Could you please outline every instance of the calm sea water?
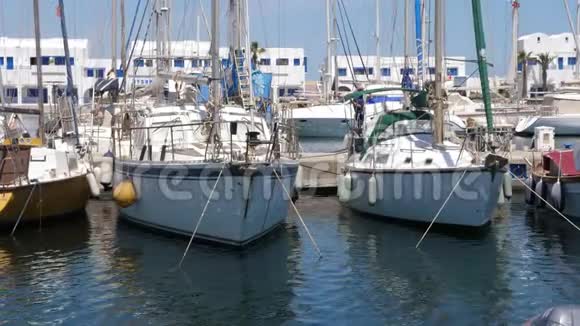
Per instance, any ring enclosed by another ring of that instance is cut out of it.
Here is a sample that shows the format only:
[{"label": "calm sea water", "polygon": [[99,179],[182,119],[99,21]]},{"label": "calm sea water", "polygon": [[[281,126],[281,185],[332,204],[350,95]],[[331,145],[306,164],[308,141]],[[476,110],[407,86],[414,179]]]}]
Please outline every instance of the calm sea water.
[{"label": "calm sea water", "polygon": [[335,197],[300,198],[298,206],[324,254],[320,259],[292,214],[286,226],[262,241],[242,251],[194,244],[181,269],[176,267],[187,244],[187,239],[171,237],[133,226],[118,219],[114,205],[109,202],[90,202],[86,215],[48,226],[19,229],[14,237],[0,235],[0,324],[103,324],[288,325],[314,324],[319,325],[481,325],[517,324],[555,304],[576,303],[580,300],[580,234],[554,214],[546,211],[536,213],[527,209],[521,195],[516,194],[511,205],[499,210],[491,226],[477,233],[450,229],[437,229],[430,233],[419,250],[414,247],[426,227],[381,221],[342,208]]}]

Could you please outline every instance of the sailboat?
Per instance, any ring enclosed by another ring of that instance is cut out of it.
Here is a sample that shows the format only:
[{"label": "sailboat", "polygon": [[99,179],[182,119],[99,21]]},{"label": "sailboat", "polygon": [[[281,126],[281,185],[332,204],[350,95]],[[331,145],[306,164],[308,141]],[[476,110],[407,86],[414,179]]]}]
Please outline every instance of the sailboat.
[{"label": "sailboat", "polygon": [[[428,95],[423,91],[414,97],[413,106],[408,110],[385,112],[372,125],[366,124],[364,130],[354,134],[350,149],[350,155],[343,172],[338,178],[339,199],[348,207],[354,210],[384,217],[419,222],[433,222],[459,226],[478,227],[488,224],[497,204],[507,160],[492,153],[481,159],[477,152],[470,152],[461,144],[445,136],[442,90],[443,66],[442,42],[443,38],[443,5],[441,0],[436,0],[435,26],[436,42],[436,82],[433,96],[435,100],[433,114],[424,102]],[[477,37],[478,55],[482,83],[487,82],[487,71],[485,65],[483,31],[475,16]],[[492,125],[488,85],[481,85],[487,97],[485,102],[488,115],[488,130],[492,129]],[[351,93],[347,98],[354,99],[367,96],[369,91]],[[474,0],[474,6],[480,3]]]},{"label": "sailboat", "polygon": [[[5,131],[3,141],[0,145],[0,226],[11,227],[14,231],[20,223],[34,222],[39,223],[78,212],[83,211],[95,184],[90,168],[76,150],[61,139],[53,139],[50,147],[45,143],[44,124],[43,120],[44,114],[42,92],[39,92],[38,102],[39,110],[39,121],[38,138],[32,137],[26,132],[16,133],[10,122],[5,119],[4,127]],[[65,51],[69,81],[68,87],[72,92],[72,83],[70,65],[64,20],[64,6],[60,0]],[[34,0],[36,49],[36,57],[41,58],[39,19],[38,14],[38,0]],[[38,88],[42,90],[42,65],[37,65]],[[0,98],[4,104],[2,81],[0,77]],[[75,110],[71,109],[73,116]],[[13,117],[13,121],[18,118]]]},{"label": "sailboat", "polygon": [[[248,13],[247,1],[230,1],[230,18],[236,34],[230,52],[234,64],[238,90],[237,104],[223,104],[221,81],[219,49],[219,1],[213,0],[212,5],[212,33],[211,41],[212,75],[210,79],[211,101],[205,106],[190,110],[191,119],[156,123],[147,117],[142,125],[129,128],[131,147],[142,150],[128,153],[120,145],[116,154],[114,197],[119,205],[122,218],[140,225],[177,234],[191,236],[197,239],[234,246],[243,246],[260,238],[281,225],[287,216],[290,201],[289,194],[294,183],[298,167],[298,161],[286,158],[278,149],[280,144],[276,127],[272,128],[255,109],[250,76],[250,67],[249,34],[247,22]],[[169,22],[167,10],[156,10],[158,22]],[[152,115],[165,108],[169,110],[178,104],[161,104],[151,109]],[[114,135],[122,135],[121,129],[116,129]]]}]

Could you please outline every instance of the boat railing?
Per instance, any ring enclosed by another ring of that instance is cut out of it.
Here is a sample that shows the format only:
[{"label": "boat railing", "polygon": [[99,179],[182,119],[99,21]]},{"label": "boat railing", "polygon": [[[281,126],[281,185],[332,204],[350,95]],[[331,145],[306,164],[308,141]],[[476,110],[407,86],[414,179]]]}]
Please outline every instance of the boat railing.
[{"label": "boat railing", "polygon": [[[115,156],[122,159],[145,161],[152,161],[182,160],[180,155],[184,155],[192,160],[205,160],[212,159],[216,160],[249,161],[254,160],[257,156],[264,157],[268,159],[279,154],[280,149],[277,129],[273,132],[269,139],[263,139],[268,136],[260,131],[257,125],[245,120],[236,120],[232,121],[203,121],[190,123],[147,126],[113,127],[112,130]],[[212,129],[217,127],[217,135],[213,142],[209,141]]]}]

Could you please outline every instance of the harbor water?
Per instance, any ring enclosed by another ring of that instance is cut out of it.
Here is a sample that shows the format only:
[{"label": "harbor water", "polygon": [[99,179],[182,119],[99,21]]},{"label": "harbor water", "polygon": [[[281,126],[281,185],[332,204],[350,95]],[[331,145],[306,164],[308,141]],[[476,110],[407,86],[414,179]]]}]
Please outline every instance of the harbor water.
[{"label": "harbor water", "polygon": [[523,204],[523,194],[516,194],[512,203],[499,210],[490,226],[478,232],[441,228],[432,230],[418,250],[414,247],[427,226],[388,222],[343,209],[335,197],[302,197],[297,205],[324,256],[320,259],[293,213],[285,227],[246,249],[239,250],[194,244],[180,269],[177,265],[187,245],[187,239],[162,234],[128,224],[118,218],[114,204],[104,201],[91,201],[84,216],[78,216],[61,223],[17,229],[13,238],[6,232],[0,239],[0,324],[99,324],[286,325],[421,325],[483,325],[518,324],[556,304],[577,303],[580,293],[580,234],[558,216],[547,211],[534,212]]}]

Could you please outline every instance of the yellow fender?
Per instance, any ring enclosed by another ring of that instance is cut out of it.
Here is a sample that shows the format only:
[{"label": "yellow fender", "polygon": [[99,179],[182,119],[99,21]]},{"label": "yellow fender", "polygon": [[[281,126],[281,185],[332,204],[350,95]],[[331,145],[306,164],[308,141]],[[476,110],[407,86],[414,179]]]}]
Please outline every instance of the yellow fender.
[{"label": "yellow fender", "polygon": [[0,193],[0,213],[3,212],[7,205],[12,201],[13,197],[13,193],[11,192],[6,192],[4,193]]},{"label": "yellow fender", "polygon": [[113,192],[113,198],[118,205],[123,208],[129,207],[137,201],[137,194],[134,185],[132,181],[128,179],[121,181],[114,189]]}]

